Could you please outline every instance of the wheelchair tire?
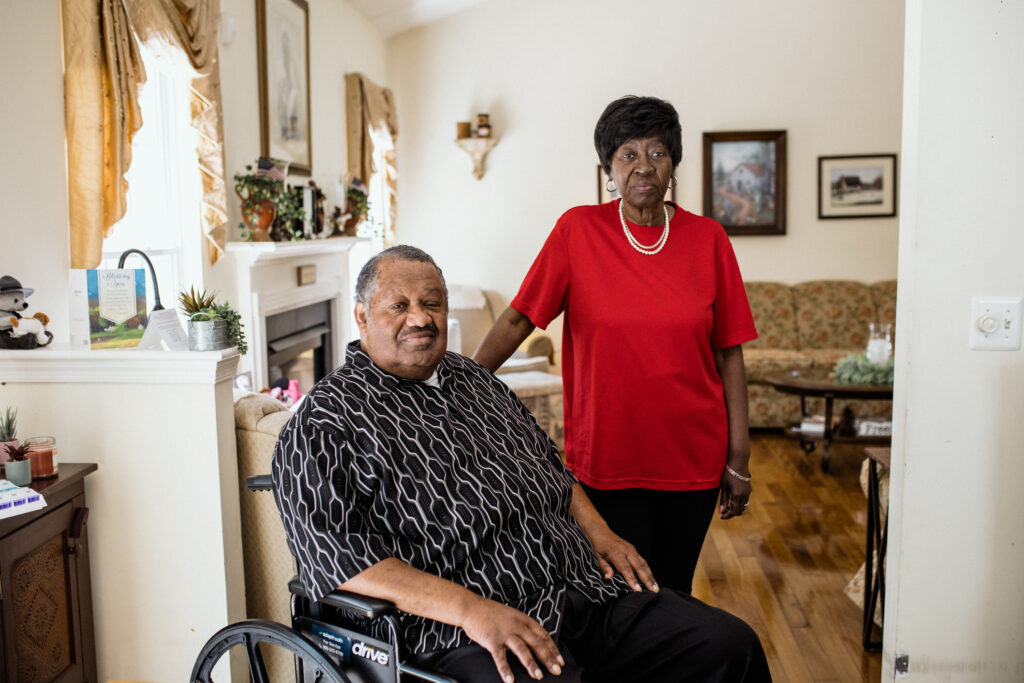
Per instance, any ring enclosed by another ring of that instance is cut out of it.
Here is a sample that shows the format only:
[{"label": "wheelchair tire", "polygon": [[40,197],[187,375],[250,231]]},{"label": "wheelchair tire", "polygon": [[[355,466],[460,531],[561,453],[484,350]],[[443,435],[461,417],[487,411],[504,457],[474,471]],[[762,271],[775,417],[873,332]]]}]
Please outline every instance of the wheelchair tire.
[{"label": "wheelchair tire", "polygon": [[259,643],[266,643],[286,649],[302,661],[304,670],[315,674],[315,680],[325,683],[351,683],[350,679],[308,639],[296,630],[273,621],[252,619],[227,626],[215,634],[202,649],[195,663],[190,680],[194,683],[213,683],[211,676],[214,668],[223,656],[236,646],[244,646],[247,655],[251,681],[255,683],[270,683],[262,655],[258,647]]}]

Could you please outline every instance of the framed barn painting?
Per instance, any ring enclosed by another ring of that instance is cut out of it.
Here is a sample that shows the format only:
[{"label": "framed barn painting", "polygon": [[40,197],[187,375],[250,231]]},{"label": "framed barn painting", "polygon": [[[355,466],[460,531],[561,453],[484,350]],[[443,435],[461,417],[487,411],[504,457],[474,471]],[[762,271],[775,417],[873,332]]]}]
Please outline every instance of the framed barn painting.
[{"label": "framed barn painting", "polygon": [[823,156],[818,158],[818,219],[861,218],[892,217],[896,215],[896,196],[897,169],[896,154],[878,154],[870,155]]},{"label": "framed barn painting", "polygon": [[782,235],[786,233],[785,212],[786,186],[786,131],[741,131],[737,132],[704,132],[703,137],[703,174],[704,214],[717,220],[730,235]]},{"label": "framed barn painting", "polygon": [[307,176],[311,174],[312,162],[310,116],[309,50],[308,5],[306,0],[257,0],[258,68],[259,72],[260,104],[261,155],[288,163],[288,173]]}]

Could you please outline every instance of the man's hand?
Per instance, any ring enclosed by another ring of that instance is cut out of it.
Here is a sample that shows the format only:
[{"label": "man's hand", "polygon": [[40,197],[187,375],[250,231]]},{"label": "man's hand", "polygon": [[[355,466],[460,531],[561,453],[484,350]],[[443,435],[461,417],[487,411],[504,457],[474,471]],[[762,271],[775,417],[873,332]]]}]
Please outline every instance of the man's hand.
[{"label": "man's hand", "polygon": [[506,651],[511,650],[534,679],[542,679],[543,673],[537,659],[554,675],[559,675],[565,663],[549,633],[536,621],[524,613],[494,601],[481,597],[470,604],[459,624],[468,637],[491,653],[500,676],[508,683],[512,683],[514,678],[506,657]]},{"label": "man's hand", "polygon": [[658,592],[659,588],[645,559],[638,553],[633,545],[612,532],[606,525],[604,530],[595,530],[590,537],[599,566],[606,579],[611,579],[616,571],[624,578],[635,591],[641,591],[641,583],[653,592]]}]

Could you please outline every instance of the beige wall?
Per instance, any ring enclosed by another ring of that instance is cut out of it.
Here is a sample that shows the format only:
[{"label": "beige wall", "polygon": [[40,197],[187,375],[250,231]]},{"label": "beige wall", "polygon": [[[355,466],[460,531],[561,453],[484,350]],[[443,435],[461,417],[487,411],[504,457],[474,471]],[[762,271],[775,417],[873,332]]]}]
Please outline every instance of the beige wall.
[{"label": "beige wall", "polygon": [[1024,479],[1024,399],[1024,356],[1021,351],[999,352],[968,350],[971,295],[1024,296],[1019,188],[1024,182],[1020,161],[1024,156],[1024,91],[1015,85],[1024,81],[1024,5],[998,1],[908,0],[907,9],[905,113],[903,134],[904,184],[900,241],[897,358],[888,586],[883,680],[891,680],[894,653],[909,653],[910,681],[959,682],[1021,681],[1024,677],[1024,516],[1019,508]]},{"label": "beige wall", "polygon": [[46,312],[54,319],[50,326],[59,340],[67,340],[67,327],[64,321],[67,309],[69,250],[68,228],[61,33],[59,1],[44,0],[39,2],[3,2],[0,6],[0,61],[5,95],[0,103],[0,148],[3,152],[0,176],[0,275],[12,275],[36,291],[30,300],[30,312]]},{"label": "beige wall", "polygon": [[[558,216],[571,206],[596,202],[596,160],[592,128],[606,103],[624,94],[651,94],[671,100],[680,113],[685,137],[678,198],[690,211],[702,212],[701,145],[703,131],[761,129],[788,130],[788,235],[740,237],[733,240],[745,277],[793,282],[813,278],[888,279],[896,275],[897,219],[818,221],[816,200],[817,156],[899,151],[903,12],[902,1],[870,0],[856,4],[799,0],[766,3],[759,0],[654,0],[638,5],[602,0],[523,0],[487,3],[388,40],[390,79],[397,95],[402,130],[399,142],[400,204],[398,239],[421,246],[437,257],[451,282],[477,283],[511,297]],[[473,118],[478,111],[489,111],[499,144],[488,156],[486,177],[475,181],[468,156],[454,145],[455,121]]]}]

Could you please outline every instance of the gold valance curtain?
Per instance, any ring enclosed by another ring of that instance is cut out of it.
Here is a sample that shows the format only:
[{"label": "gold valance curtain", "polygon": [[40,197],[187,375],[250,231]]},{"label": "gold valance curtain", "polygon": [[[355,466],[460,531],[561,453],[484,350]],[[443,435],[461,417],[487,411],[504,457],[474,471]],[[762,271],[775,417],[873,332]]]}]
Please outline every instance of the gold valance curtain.
[{"label": "gold valance curtain", "polygon": [[386,190],[389,196],[390,218],[390,229],[384,235],[386,245],[393,242],[397,213],[397,168],[395,147],[398,135],[397,112],[392,91],[378,85],[362,74],[352,73],[345,76],[346,86],[347,171],[350,178],[357,177],[365,183],[369,182],[370,176],[377,171],[373,159],[375,137],[384,149],[384,177]]},{"label": "gold valance curtain", "polygon": [[203,188],[202,227],[209,243],[211,264],[223,255],[227,215],[223,152],[223,129],[217,49],[217,28],[220,13],[219,0],[64,0],[62,5],[65,61],[65,99],[68,158],[71,267],[90,268],[100,264],[103,239],[112,225],[125,214],[127,185],[123,177],[131,162],[131,139],[142,124],[138,103],[138,88],[147,80],[135,36],[144,43],[180,48],[196,75],[191,84],[192,124],[198,132],[197,154]]}]

